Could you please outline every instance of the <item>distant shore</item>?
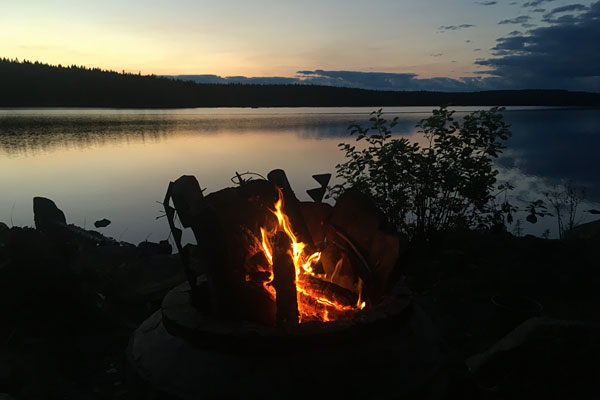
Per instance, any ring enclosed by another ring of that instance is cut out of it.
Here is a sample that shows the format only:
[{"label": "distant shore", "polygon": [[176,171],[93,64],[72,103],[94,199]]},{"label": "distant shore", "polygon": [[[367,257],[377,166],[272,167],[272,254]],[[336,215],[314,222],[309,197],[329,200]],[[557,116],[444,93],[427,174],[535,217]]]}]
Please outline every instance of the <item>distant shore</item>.
[{"label": "distant shore", "polygon": [[153,109],[237,107],[252,108],[277,107],[374,107],[447,105],[454,106],[561,106],[600,107],[600,93],[559,90],[501,90],[470,92],[388,91],[381,91],[329,86],[295,85],[219,84],[205,84],[154,76],[146,76],[72,66],[68,67],[1,59],[0,64],[0,107],[52,107]]}]

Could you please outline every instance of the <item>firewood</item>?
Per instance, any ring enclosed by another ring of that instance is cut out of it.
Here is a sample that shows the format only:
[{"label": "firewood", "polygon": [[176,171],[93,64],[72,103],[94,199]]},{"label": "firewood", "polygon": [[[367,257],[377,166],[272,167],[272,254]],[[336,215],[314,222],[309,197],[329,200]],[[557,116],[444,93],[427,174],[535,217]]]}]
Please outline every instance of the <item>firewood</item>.
[{"label": "firewood", "polygon": [[353,242],[343,233],[341,228],[331,224],[331,227],[334,231],[336,235],[341,241],[341,242],[332,238],[335,242],[340,244],[342,248],[344,248],[349,255],[357,261],[352,263],[352,264],[356,271],[356,274],[366,281],[369,281],[370,277],[371,277],[372,269],[364,257],[361,252]]},{"label": "firewood", "polygon": [[190,227],[193,223],[195,213],[197,212],[196,209],[201,202],[204,196],[197,180],[194,176],[183,175],[174,182],[171,183],[169,188],[173,202],[178,214],[180,221],[185,228]]},{"label": "firewood", "polygon": [[301,285],[307,289],[309,289],[314,296],[312,297],[321,297],[329,299],[342,306],[349,307],[355,307],[358,301],[358,295],[333,283],[325,281],[309,275],[304,275],[302,279]]},{"label": "firewood", "polygon": [[295,279],[295,269],[293,261],[289,253],[291,246],[290,240],[284,232],[278,232],[275,236],[274,240],[273,263],[273,283],[276,293],[276,304],[277,306],[276,319],[278,326],[286,326],[298,324],[298,309]]},{"label": "firewood", "polygon": [[298,240],[306,245],[305,250],[309,255],[317,251],[316,247],[313,242],[309,231],[304,220],[301,210],[301,205],[292,189],[284,171],[280,169],[274,169],[267,176],[268,180],[278,186],[282,191],[284,203],[284,211],[287,215]]}]

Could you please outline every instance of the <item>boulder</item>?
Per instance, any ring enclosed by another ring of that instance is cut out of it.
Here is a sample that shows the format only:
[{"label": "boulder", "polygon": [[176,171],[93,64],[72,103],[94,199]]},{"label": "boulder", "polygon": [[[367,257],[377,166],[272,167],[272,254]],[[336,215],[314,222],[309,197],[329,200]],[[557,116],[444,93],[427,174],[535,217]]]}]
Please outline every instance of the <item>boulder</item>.
[{"label": "boulder", "polygon": [[33,197],[33,208],[35,225],[37,230],[44,231],[51,230],[56,227],[62,227],[66,226],[66,218],[64,213],[56,205],[52,200],[42,197]]},{"label": "boulder", "polygon": [[[600,375],[600,366],[597,361],[600,357],[600,324],[581,321],[558,320],[547,318],[530,318],[483,353],[471,357],[466,361],[470,369],[477,377],[481,385],[501,395],[500,398],[570,398],[574,396],[580,398],[600,398],[600,388],[597,384],[597,380]],[[582,397],[574,394],[586,394]]]},{"label": "boulder", "polygon": [[111,221],[105,218],[94,222],[94,226],[97,228],[102,228],[108,226],[111,222]]}]

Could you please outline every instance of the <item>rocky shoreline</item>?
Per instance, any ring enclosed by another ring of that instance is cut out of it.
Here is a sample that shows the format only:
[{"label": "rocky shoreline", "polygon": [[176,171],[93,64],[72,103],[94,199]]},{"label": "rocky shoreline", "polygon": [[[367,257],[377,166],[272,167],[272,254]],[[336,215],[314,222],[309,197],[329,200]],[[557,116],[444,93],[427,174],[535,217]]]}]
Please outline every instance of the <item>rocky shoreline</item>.
[{"label": "rocky shoreline", "polygon": [[18,398],[130,398],[130,388],[126,388],[125,351],[130,333],[149,315],[160,306],[160,302],[167,291],[184,280],[178,255],[174,255],[168,242],[143,242],[137,245],[117,241],[94,231],[67,224],[63,212],[50,200],[36,197],[34,204],[36,228],[22,227],[8,227],[0,222],[0,306],[3,322],[0,326],[0,393],[7,392]]}]

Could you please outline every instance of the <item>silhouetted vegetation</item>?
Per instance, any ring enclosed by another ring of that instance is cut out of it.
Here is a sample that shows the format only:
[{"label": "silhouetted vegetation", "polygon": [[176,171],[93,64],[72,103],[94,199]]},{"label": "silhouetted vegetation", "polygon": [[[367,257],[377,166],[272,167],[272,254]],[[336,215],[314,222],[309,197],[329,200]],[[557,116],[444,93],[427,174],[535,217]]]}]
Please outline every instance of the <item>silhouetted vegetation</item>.
[{"label": "silhouetted vegetation", "polygon": [[498,156],[504,147],[503,143],[511,134],[509,127],[502,119],[501,109],[493,108],[488,111],[477,111],[465,116],[462,121],[455,120],[452,112],[445,107],[440,107],[428,118],[422,120],[416,125],[428,142],[423,147],[404,138],[391,138],[391,129],[396,125],[397,117],[390,122],[383,118],[381,109],[373,113],[370,119],[372,125],[366,128],[354,123],[349,128],[352,135],[357,134],[357,141],[365,140],[368,144],[364,149],[345,143],[339,144],[348,160],[336,166],[338,177],[343,179],[343,183],[332,187],[332,195],[337,196],[349,186],[355,187],[365,193],[369,193],[398,229],[412,237],[428,237],[435,232],[459,227],[488,226],[497,223],[492,191],[495,187],[498,171],[492,167],[492,159]]},{"label": "silhouetted vegetation", "polygon": [[0,59],[0,107],[91,107],[146,108],[211,107],[246,107],[357,106],[425,106],[441,104],[486,106],[507,105],[590,106],[600,106],[600,93],[573,92],[558,90],[547,90],[487,91],[462,93],[415,91],[378,91],[348,88],[306,85],[199,84],[193,82],[176,80],[158,76],[116,72],[78,66],[56,66],[35,62],[5,59]]},{"label": "silhouetted vegetation", "polygon": [[339,144],[347,160],[336,166],[337,176],[342,182],[330,188],[330,194],[336,198],[349,187],[357,188],[364,193],[368,193],[398,230],[412,239],[429,239],[438,233],[458,229],[481,229],[506,230],[505,225],[513,223],[513,214],[519,211],[528,212],[526,220],[531,223],[537,223],[537,217],[551,216],[542,200],[532,201],[525,207],[509,203],[508,192],[514,188],[510,183],[498,183],[496,177],[500,171],[492,164],[505,147],[504,143],[511,135],[510,126],[503,121],[502,108],[495,107],[470,113],[460,120],[454,119],[454,112],[443,106],[417,124],[418,132],[423,134],[427,144],[422,146],[405,138],[392,138],[392,128],[397,124],[398,116],[391,121],[385,120],[381,109],[371,113],[370,126],[364,127],[356,123],[349,126],[350,134],[366,145]]},{"label": "silhouetted vegetation", "polygon": [[580,204],[585,199],[585,188],[578,187],[571,181],[566,181],[556,186],[553,190],[543,193],[555,214],[557,219],[559,236],[562,240],[582,221],[577,219],[577,211]]}]

